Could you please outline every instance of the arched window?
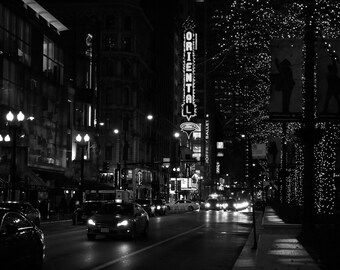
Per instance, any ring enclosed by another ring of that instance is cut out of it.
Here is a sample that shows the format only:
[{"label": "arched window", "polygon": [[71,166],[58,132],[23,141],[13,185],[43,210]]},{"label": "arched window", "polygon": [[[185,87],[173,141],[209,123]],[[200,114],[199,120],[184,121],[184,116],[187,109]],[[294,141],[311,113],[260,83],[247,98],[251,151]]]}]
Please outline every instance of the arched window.
[{"label": "arched window", "polygon": [[107,89],[106,87],[106,104],[110,105],[114,103],[113,87],[112,89],[112,87],[108,87]]},{"label": "arched window", "polygon": [[114,28],[116,23],[115,22],[115,16],[113,15],[108,15],[106,18],[105,24],[105,28],[108,29],[112,29]]},{"label": "arched window", "polygon": [[124,60],[122,65],[122,69],[123,75],[124,77],[128,77],[130,76],[132,71],[132,67],[130,63],[126,60]]},{"label": "arched window", "polygon": [[129,105],[130,103],[130,91],[129,87],[124,87],[123,92],[123,105]]},{"label": "arched window", "polygon": [[130,17],[128,16],[127,15],[124,19],[123,28],[125,30],[131,31],[132,29],[132,21]]},{"label": "arched window", "polygon": [[114,62],[112,59],[105,59],[104,64],[104,73],[106,76],[110,76],[114,75],[114,69],[115,71]]}]

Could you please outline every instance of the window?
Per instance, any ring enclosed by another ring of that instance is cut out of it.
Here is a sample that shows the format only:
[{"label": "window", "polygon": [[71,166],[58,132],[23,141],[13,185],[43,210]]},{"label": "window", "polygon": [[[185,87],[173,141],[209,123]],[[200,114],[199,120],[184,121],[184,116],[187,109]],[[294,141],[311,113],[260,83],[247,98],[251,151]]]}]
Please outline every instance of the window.
[{"label": "window", "polygon": [[110,87],[106,89],[106,104],[108,104],[109,105],[114,103],[113,90],[114,89]]},{"label": "window", "polygon": [[104,50],[109,51],[113,51],[117,50],[117,45],[118,39],[116,34],[112,33],[108,33],[104,35],[103,42],[104,46]]},{"label": "window", "polygon": [[43,71],[45,74],[45,76],[61,84],[63,84],[63,75],[64,69],[63,56],[63,51],[51,40],[45,36],[44,35],[43,48]]},{"label": "window", "polygon": [[123,23],[124,30],[126,30],[131,31],[132,29],[132,21],[130,17],[128,16],[127,15],[124,19],[124,25]]},{"label": "window", "polygon": [[132,50],[132,41],[131,37],[124,37],[123,40],[123,50],[129,52],[133,51]]},{"label": "window", "polygon": [[130,103],[130,89],[127,87],[124,88],[123,97],[123,105],[129,105]]},{"label": "window", "polygon": [[9,53],[13,57],[18,57],[14,60],[17,60],[29,66],[31,65],[31,26],[27,22],[22,19],[18,17],[7,8],[3,7],[2,12],[0,15],[0,19],[2,23],[3,27],[0,32],[0,50],[2,50],[6,53]]},{"label": "window", "polygon": [[125,60],[122,64],[123,71],[123,75],[124,77],[128,77],[130,76],[132,72],[132,68],[131,64],[127,61]]},{"label": "window", "polygon": [[104,75],[109,76],[113,76],[115,73],[115,64],[114,60],[110,59],[104,59],[104,61],[103,65],[104,65],[103,69]]},{"label": "window", "polygon": [[115,27],[116,21],[115,17],[112,15],[108,15],[106,18],[105,25],[106,29],[113,29]]},{"label": "window", "polygon": [[15,226],[19,229],[30,227],[32,227],[32,224],[25,218],[21,215],[20,214],[11,212],[11,213],[6,214],[3,220],[3,225],[2,223],[1,231],[6,231],[7,227],[10,226]]}]

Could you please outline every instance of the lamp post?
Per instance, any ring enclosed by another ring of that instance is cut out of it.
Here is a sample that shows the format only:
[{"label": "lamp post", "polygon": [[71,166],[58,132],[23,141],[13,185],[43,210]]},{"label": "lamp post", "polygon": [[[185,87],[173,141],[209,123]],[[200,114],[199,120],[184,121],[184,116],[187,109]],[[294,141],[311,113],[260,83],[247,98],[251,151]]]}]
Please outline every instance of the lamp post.
[{"label": "lamp post", "polygon": [[174,167],[173,170],[175,174],[175,199],[177,202],[178,198],[178,180],[177,182],[178,175],[180,171],[180,167]]},{"label": "lamp post", "polygon": [[84,176],[84,163],[85,147],[88,143],[90,140],[90,138],[88,134],[86,134],[83,136],[79,134],[76,136],[76,140],[77,144],[81,146],[81,172],[80,183],[78,191],[79,195],[79,202],[82,203],[83,199],[83,194]]},{"label": "lamp post", "polygon": [[[24,114],[20,110],[19,113],[15,115],[10,111],[6,114],[6,119],[10,129],[11,132],[12,130],[12,148],[11,169],[10,174],[11,192],[11,200],[15,200],[15,190],[17,183],[17,165],[16,161],[17,157],[16,158],[17,150],[17,130],[19,126],[25,118]],[[8,188],[6,188],[5,196],[5,200],[7,200],[8,192]],[[5,137],[5,141],[10,141],[10,135]]]}]

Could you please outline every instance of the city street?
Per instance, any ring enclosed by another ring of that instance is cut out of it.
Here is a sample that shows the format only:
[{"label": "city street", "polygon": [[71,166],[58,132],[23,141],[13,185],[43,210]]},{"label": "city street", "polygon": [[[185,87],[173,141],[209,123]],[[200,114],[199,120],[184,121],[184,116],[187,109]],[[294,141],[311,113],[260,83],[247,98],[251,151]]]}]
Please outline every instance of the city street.
[{"label": "city street", "polygon": [[113,238],[97,237],[95,241],[88,241],[86,235],[86,226],[82,225],[72,226],[71,221],[43,224],[42,228],[45,233],[46,243],[46,257],[43,269],[93,269],[179,269],[231,269],[247,239],[252,226],[252,212],[238,212],[206,211],[197,211],[150,218],[150,230],[148,238],[139,237],[134,240]]}]

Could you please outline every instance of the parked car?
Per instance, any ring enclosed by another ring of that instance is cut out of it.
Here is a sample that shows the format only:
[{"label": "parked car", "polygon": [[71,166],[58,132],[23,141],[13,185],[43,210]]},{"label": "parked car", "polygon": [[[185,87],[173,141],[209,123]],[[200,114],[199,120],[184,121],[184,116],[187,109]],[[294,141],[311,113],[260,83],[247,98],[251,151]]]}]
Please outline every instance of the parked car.
[{"label": "parked car", "polygon": [[155,214],[158,215],[166,215],[167,213],[167,206],[165,200],[161,199],[155,199],[152,201],[154,206],[155,206]]},{"label": "parked car", "polygon": [[11,269],[41,269],[45,253],[44,235],[41,229],[19,212],[13,211],[7,208],[0,208],[0,256],[1,268],[2,270]]},{"label": "parked car", "polygon": [[85,201],[73,212],[72,219],[73,225],[75,225],[79,223],[86,223],[87,220],[93,215],[94,215],[97,210],[102,206],[105,201]]},{"label": "parked car", "polygon": [[7,201],[5,202],[0,202],[0,207],[5,208],[6,208],[12,211],[16,211],[21,213],[27,218],[35,224],[35,225],[40,226],[41,218],[41,214],[39,210],[39,209],[33,207],[29,202],[23,201]]},{"label": "parked car", "polygon": [[146,212],[148,213],[149,217],[154,216],[155,214],[155,212],[156,208],[151,199],[136,199],[135,202],[141,205]]},{"label": "parked car", "polygon": [[123,203],[107,202],[98,210],[96,214],[89,218],[87,222],[87,238],[90,240],[94,240],[97,235],[112,236],[127,236],[134,239],[137,234],[141,234],[147,237],[149,229],[149,216],[145,210],[139,204],[135,203]]},{"label": "parked car", "polygon": [[199,203],[188,200],[178,200],[173,203],[166,204],[169,211],[190,211],[199,210]]}]

